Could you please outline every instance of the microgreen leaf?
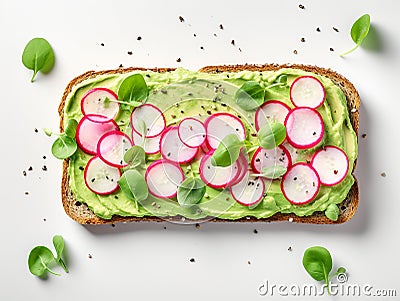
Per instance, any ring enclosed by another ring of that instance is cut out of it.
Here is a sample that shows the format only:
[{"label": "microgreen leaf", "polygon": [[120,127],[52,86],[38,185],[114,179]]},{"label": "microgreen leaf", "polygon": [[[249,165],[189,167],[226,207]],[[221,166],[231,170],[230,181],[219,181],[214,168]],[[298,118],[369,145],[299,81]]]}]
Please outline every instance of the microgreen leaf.
[{"label": "microgreen leaf", "polygon": [[135,169],[144,167],[145,163],[145,152],[143,148],[137,145],[133,145],[125,154],[124,157],[124,161],[128,163],[131,169]]},{"label": "microgreen leaf", "polygon": [[77,145],[76,140],[63,134],[58,138],[53,143],[51,151],[54,156],[59,159],[65,159],[71,156],[76,152],[77,148]]},{"label": "microgreen leaf", "polygon": [[147,85],[142,75],[140,74],[134,74],[124,79],[120,86],[118,90],[118,99],[126,102],[130,103],[135,106],[138,106],[145,103],[149,93]]},{"label": "microgreen leaf", "polygon": [[332,258],[330,252],[326,248],[319,246],[315,246],[307,249],[304,253],[302,262],[305,269],[309,274],[313,278],[318,281],[324,280],[329,292],[329,274],[332,269]]},{"label": "microgreen leaf", "polygon": [[48,136],[50,137],[53,133],[51,129],[47,128],[43,128],[43,132]]},{"label": "microgreen leaf", "polygon": [[58,276],[62,276],[60,274],[56,273],[49,268],[49,265],[55,261],[55,259],[53,253],[46,247],[42,246],[38,246],[34,248],[33,248],[30,253],[28,259],[28,266],[30,271],[33,275],[40,276],[38,277],[43,276],[46,272],[46,271]]},{"label": "microgreen leaf", "polygon": [[278,83],[283,85],[286,84],[287,84],[287,79],[288,79],[286,74],[283,74],[279,76],[277,80]]},{"label": "microgreen leaf", "polygon": [[68,122],[64,132],[67,136],[74,139],[76,134],[76,131],[78,123],[75,119],[69,119]]},{"label": "microgreen leaf", "polygon": [[334,221],[337,221],[338,219],[339,213],[339,209],[337,205],[335,204],[329,204],[325,211],[325,216]]},{"label": "microgreen leaf", "polygon": [[142,174],[136,170],[126,170],[118,181],[119,186],[126,196],[130,199],[139,202],[146,200],[148,196],[148,187],[144,178]]},{"label": "microgreen leaf", "polygon": [[[142,137],[146,137],[147,128],[146,124],[144,120],[139,118],[135,118],[134,122],[134,126],[135,128],[139,133]],[[144,142],[144,139],[143,140]]]},{"label": "microgreen leaf", "polygon": [[261,176],[270,179],[276,179],[282,176],[287,172],[287,168],[285,166],[279,165],[275,165],[277,166],[272,166],[265,168],[262,169],[262,173],[260,174],[255,175],[257,176]]},{"label": "microgreen leaf", "polygon": [[252,81],[247,81],[236,91],[235,96],[235,100],[238,105],[243,109],[247,111],[251,111],[256,109],[264,103],[265,92],[264,88],[262,88],[258,82]]},{"label": "microgreen leaf", "polygon": [[64,270],[67,273],[69,273],[69,271],[62,257],[65,245],[63,237],[60,235],[55,235],[53,238],[53,244],[57,255],[56,260]]},{"label": "microgreen leaf", "polygon": [[182,182],[178,188],[177,197],[178,202],[181,206],[185,208],[189,208],[194,205],[198,203],[202,199],[205,194],[206,190],[205,184],[198,178],[189,177]]},{"label": "microgreen leaf", "polygon": [[258,136],[259,142],[261,147],[265,149],[272,149],[278,146],[285,140],[286,136],[286,129],[284,125],[280,123],[274,122],[272,123],[267,123],[263,126],[262,126],[258,132]]},{"label": "microgreen leaf", "polygon": [[350,32],[352,39],[356,44],[355,47],[339,55],[342,56],[346,55],[357,49],[361,44],[368,34],[370,27],[370,16],[369,14],[365,14],[358,19],[356,21],[353,25]]},{"label": "microgreen leaf", "polygon": [[238,158],[240,154],[240,151],[244,144],[239,139],[236,134],[230,134],[225,136],[219,144],[217,148],[212,155],[211,162],[213,166],[220,166],[224,167],[229,166],[235,162]]},{"label": "microgreen leaf", "polygon": [[51,71],[53,67],[55,62],[55,58],[53,50],[51,46],[48,41],[43,38],[34,38],[28,42],[24,49],[22,56],[22,61],[25,67],[34,71],[33,75],[30,82],[33,82],[35,78],[38,71],[40,71],[45,74]]}]

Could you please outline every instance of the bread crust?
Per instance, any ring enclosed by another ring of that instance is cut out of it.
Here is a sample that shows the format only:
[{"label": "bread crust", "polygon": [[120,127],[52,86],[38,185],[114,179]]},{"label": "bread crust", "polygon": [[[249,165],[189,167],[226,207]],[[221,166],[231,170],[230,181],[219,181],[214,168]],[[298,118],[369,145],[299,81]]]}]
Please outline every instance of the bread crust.
[{"label": "bread crust", "polygon": [[[337,85],[341,88],[346,97],[351,124],[358,137],[359,125],[359,108],[361,101],[358,93],[353,84],[344,77],[333,70],[310,65],[294,64],[270,64],[256,65],[247,64],[243,65],[205,66],[198,71],[207,73],[236,72],[245,70],[252,71],[275,71],[284,68],[291,68],[303,70],[328,77]],[[114,216],[110,219],[103,219],[97,216],[84,204],[77,202],[69,186],[69,178],[68,173],[69,159],[63,160],[63,168],[61,188],[62,203],[65,211],[72,219],[82,224],[111,224],[119,222],[134,222],[145,221],[149,222],[176,221],[182,220],[180,216],[166,217],[162,218],[156,217],[128,217]],[[213,222],[260,222],[291,221],[299,223],[320,224],[339,224],[350,220],[354,215],[358,206],[359,196],[358,182],[354,175],[357,159],[352,172],[355,181],[348,194],[345,200],[338,205],[340,212],[339,217],[337,221],[333,221],[327,218],[323,212],[315,212],[309,216],[300,217],[294,214],[287,214],[277,213],[268,218],[245,217],[233,220],[218,218],[212,218],[207,220]],[[106,74],[122,74],[137,70],[160,72],[166,72],[176,70],[173,68],[149,68],[132,67],[128,68],[120,68],[111,70],[97,71],[88,71],[73,79],[67,86],[63,94],[58,110],[60,118],[60,132],[64,131],[63,127],[64,109],[67,96],[71,91],[74,86],[87,79]],[[200,222],[193,219],[193,223]],[[186,218],[186,222],[190,221]]]}]

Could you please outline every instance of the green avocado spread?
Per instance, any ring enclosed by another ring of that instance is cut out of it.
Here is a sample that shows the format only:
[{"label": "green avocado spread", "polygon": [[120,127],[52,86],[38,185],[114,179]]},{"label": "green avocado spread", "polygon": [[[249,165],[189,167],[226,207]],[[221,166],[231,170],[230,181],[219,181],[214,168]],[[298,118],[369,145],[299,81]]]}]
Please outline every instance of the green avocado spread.
[{"label": "green avocado spread", "polygon": [[[268,182],[262,201],[254,207],[245,206],[234,201],[228,189],[216,189],[206,186],[206,193],[194,209],[180,206],[176,198],[166,199],[155,198],[150,194],[145,201],[138,202],[130,199],[120,190],[108,195],[98,195],[87,188],[84,179],[84,169],[91,156],[78,148],[77,152],[70,158],[68,170],[70,187],[77,201],[85,204],[98,216],[105,219],[111,219],[114,215],[139,217],[148,216],[170,217],[175,216],[197,220],[212,216],[232,220],[244,217],[267,218],[277,213],[293,213],[299,216],[306,216],[318,211],[324,211],[331,204],[339,204],[345,199],[354,182],[352,172],[357,153],[357,138],[350,122],[346,99],[341,89],[326,77],[296,69],[281,69],[277,71],[253,71],[225,72],[214,74],[195,72],[179,68],[174,71],[162,73],[147,71],[135,71],[124,74],[106,74],[87,79],[74,86],[67,97],[64,109],[64,129],[69,119],[81,120],[83,116],[80,105],[82,96],[92,88],[101,87],[110,89],[116,93],[121,83],[126,77],[136,73],[142,74],[149,89],[149,96],[147,102],[156,106],[163,112],[168,126],[178,124],[184,117],[195,116],[202,120],[217,112],[228,112],[240,118],[246,129],[247,141],[251,144],[256,143],[257,139],[254,125],[255,111],[244,111],[235,103],[233,95],[246,81],[257,81],[263,89],[276,83],[281,75],[287,75],[287,85],[274,85],[266,90],[265,101],[278,100],[293,108],[289,95],[290,84],[299,76],[311,75],[320,80],[326,91],[325,101],[317,110],[322,117],[325,131],[323,141],[312,150],[302,150],[292,149],[292,163],[309,160],[314,150],[324,145],[334,145],[345,151],[349,160],[349,170],[347,176],[339,183],[330,187],[321,185],[318,195],[309,203],[301,205],[295,205],[286,200],[281,190],[279,179]],[[131,136],[130,117],[133,107],[122,104],[115,119],[121,131]],[[185,175],[198,170],[199,161],[181,165]],[[145,156],[147,165],[161,158],[160,154]],[[249,153],[250,159],[253,153]]]}]

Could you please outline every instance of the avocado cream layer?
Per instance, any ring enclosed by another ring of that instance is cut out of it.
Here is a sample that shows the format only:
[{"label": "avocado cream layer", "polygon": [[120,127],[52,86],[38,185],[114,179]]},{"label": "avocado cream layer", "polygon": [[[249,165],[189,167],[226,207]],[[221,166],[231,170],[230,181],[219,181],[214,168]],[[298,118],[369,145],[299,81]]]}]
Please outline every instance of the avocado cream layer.
[{"label": "avocado cream layer", "polygon": [[[138,73],[143,75],[150,90],[147,102],[155,105],[163,112],[168,126],[176,124],[185,117],[194,116],[202,120],[217,112],[227,112],[239,117],[245,126],[247,135],[246,140],[251,144],[255,145],[257,141],[254,119],[255,111],[244,111],[235,103],[233,95],[245,81],[257,81],[264,88],[274,84],[282,74],[287,76],[287,83],[284,87],[277,85],[266,90],[265,101],[278,100],[293,108],[289,95],[290,84],[298,77],[304,75],[312,75],[321,81],[326,91],[326,100],[317,110],[324,120],[325,130],[323,141],[315,148],[310,150],[292,150],[292,162],[308,161],[314,150],[322,145],[334,145],[344,150],[349,160],[349,172],[343,181],[332,187],[321,186],[318,194],[314,200],[304,205],[295,205],[286,200],[280,189],[280,180],[266,181],[266,190],[262,201],[255,207],[244,206],[234,201],[229,190],[219,190],[208,187],[205,196],[194,208],[182,208],[175,199],[156,199],[150,193],[148,199],[140,203],[130,200],[119,190],[109,195],[98,195],[89,190],[85,184],[83,170],[91,156],[79,149],[69,160],[69,184],[76,200],[87,205],[98,217],[109,219],[114,215],[127,216],[181,216],[192,219],[199,219],[209,216],[215,216],[226,219],[236,219],[247,216],[259,218],[267,218],[278,212],[285,213],[293,213],[299,216],[306,216],[318,211],[323,211],[331,204],[338,204],[345,199],[354,182],[354,178],[351,174],[357,154],[357,138],[350,122],[346,99],[341,89],[328,78],[295,69],[282,69],[278,71],[265,71],[261,72],[243,71],[235,73],[226,73],[210,74],[190,71],[180,68],[172,72],[162,73],[147,71],[136,71],[124,74],[106,74],[82,82],[75,86],[67,98],[64,110],[64,123],[73,118],[78,121],[83,117],[80,106],[81,98],[86,92],[95,87],[105,87],[117,92],[120,84],[127,76]],[[130,116],[133,108],[122,104],[115,120],[122,131],[131,136]],[[180,165],[186,174],[198,173],[199,159],[189,164]],[[147,165],[161,158],[160,154],[146,156]],[[250,160],[252,152],[248,154]]]}]

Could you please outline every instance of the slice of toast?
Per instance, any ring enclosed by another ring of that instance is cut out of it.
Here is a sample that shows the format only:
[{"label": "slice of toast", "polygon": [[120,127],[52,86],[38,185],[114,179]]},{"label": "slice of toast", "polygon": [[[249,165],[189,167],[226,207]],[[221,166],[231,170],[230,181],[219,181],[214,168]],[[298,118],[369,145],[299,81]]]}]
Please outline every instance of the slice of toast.
[{"label": "slice of toast", "polygon": [[[274,71],[283,68],[290,68],[299,69],[328,77],[338,86],[342,89],[347,100],[347,104],[351,123],[354,130],[358,136],[359,122],[359,114],[358,109],[360,105],[360,98],[358,93],[354,86],[343,76],[331,70],[314,66],[294,64],[279,65],[275,64],[255,65],[249,65],[208,66],[202,68],[198,71],[206,73],[235,72],[244,70],[255,71]],[[180,216],[167,218],[151,217],[127,217],[115,216],[111,219],[103,219],[97,216],[84,204],[77,202],[69,186],[68,165],[70,160],[66,159],[63,163],[63,171],[61,189],[62,204],[67,214],[76,221],[82,224],[109,224],[119,222],[144,221],[150,221],[181,220]],[[352,218],[357,208],[359,200],[359,193],[357,179],[355,181],[348,194],[345,200],[338,205],[340,211],[338,221],[332,221],[325,216],[324,212],[315,212],[309,216],[300,217],[294,214],[286,214],[278,213],[268,218],[264,218],[246,217],[234,220],[215,218],[210,219],[210,221],[217,222],[255,222],[290,221],[301,223],[328,224],[334,224],[346,222]],[[60,117],[60,130],[63,132],[64,107],[67,96],[71,91],[73,87],[84,80],[105,74],[121,74],[137,70],[147,70],[157,72],[164,72],[173,71],[173,68],[122,68],[97,72],[93,71],[89,71],[77,77],[70,82],[65,90],[58,110]],[[352,173],[354,173],[356,163],[355,161]]]}]

